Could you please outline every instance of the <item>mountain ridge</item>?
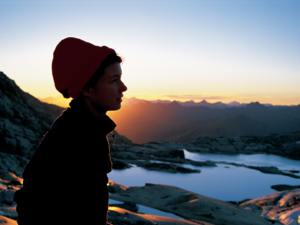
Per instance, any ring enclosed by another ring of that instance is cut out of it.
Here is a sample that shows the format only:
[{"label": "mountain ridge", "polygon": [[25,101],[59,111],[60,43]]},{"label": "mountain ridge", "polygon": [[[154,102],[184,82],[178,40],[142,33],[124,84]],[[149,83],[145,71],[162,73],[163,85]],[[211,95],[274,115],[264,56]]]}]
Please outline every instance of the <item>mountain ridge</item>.
[{"label": "mountain ridge", "polygon": [[[204,98],[203,100],[199,102],[195,102],[194,100],[184,101],[184,102],[176,100],[159,100],[161,99],[153,100],[148,100],[140,99],[133,97],[129,98],[123,97],[123,101],[122,104],[125,105],[129,105],[136,104],[141,102],[144,103],[148,102],[156,104],[170,104],[174,101],[179,103],[181,106],[192,107],[201,106],[205,106],[211,108],[215,108],[246,107],[246,105],[256,102],[244,103],[240,103],[236,101],[233,101],[229,103],[217,102],[211,103],[207,101]],[[68,107],[69,105],[70,99],[66,99],[61,95],[55,96],[57,97],[38,98],[40,101],[45,102],[50,104],[54,104],[63,107]],[[286,107],[292,107],[297,105],[292,105],[288,106],[284,105],[273,105],[269,103],[265,103],[261,105],[273,108]]]},{"label": "mountain ridge", "polygon": [[[263,105],[258,102],[249,103],[244,107],[211,108],[203,106],[185,107],[176,102],[169,104],[153,103],[146,101],[130,105],[125,105],[117,112],[110,113],[111,118],[116,122],[117,126],[116,130],[123,134],[135,143],[143,143],[151,141],[156,141],[189,142],[198,136],[217,136],[221,135],[228,136],[240,136],[244,135],[263,136],[275,133],[294,131],[300,130],[300,105],[287,107],[271,107]],[[196,133],[191,135],[193,129]],[[180,137],[178,140],[174,137]],[[185,137],[182,136],[186,133]]]}]

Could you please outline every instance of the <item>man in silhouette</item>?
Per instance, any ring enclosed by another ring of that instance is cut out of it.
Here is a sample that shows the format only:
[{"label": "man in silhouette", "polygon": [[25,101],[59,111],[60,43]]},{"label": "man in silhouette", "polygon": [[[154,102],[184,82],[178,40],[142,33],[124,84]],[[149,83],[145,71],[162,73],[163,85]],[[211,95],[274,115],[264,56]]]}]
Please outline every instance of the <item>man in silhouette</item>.
[{"label": "man in silhouette", "polygon": [[123,93],[127,88],[121,80],[122,71],[120,64],[122,60],[113,49],[103,46],[97,46],[76,38],[65,38],[57,45],[53,55],[52,72],[56,89],[67,98],[72,97],[70,105],[54,122],[40,143],[37,150],[23,171],[23,188],[15,193],[14,199],[17,203],[18,225],[31,224],[107,224],[108,196],[107,186],[108,180],[107,174],[112,170],[107,136],[116,126],[112,120],[106,115],[107,111],[120,109]]}]

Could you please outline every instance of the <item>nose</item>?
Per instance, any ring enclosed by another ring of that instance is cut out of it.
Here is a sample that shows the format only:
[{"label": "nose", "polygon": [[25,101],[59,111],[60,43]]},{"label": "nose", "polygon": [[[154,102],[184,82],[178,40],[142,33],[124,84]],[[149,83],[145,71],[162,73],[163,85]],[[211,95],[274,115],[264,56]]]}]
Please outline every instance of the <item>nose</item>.
[{"label": "nose", "polygon": [[127,87],[122,81],[121,84],[122,82],[121,86],[120,91],[123,92],[127,91]]}]

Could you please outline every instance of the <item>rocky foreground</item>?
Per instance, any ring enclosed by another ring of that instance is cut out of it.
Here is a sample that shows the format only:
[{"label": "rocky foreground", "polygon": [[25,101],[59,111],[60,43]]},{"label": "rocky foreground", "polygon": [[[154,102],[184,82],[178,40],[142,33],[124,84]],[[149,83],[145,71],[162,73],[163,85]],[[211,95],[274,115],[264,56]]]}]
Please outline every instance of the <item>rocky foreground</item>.
[{"label": "rocky foreground", "polygon": [[[116,182],[110,181],[109,186],[110,198],[118,201],[125,202],[125,204],[110,206],[108,216],[109,221],[115,225],[122,224],[134,225],[138,224],[143,225],[161,224],[165,225],[178,224],[183,224],[222,225],[261,225],[274,224],[297,225],[300,217],[300,188],[277,192],[255,199],[242,202],[226,202],[204,196],[173,186],[147,183],[141,187],[132,187],[124,186]],[[17,215],[13,198],[14,193],[22,187],[23,179],[11,173],[0,170],[0,224],[16,224]],[[138,213],[136,211],[136,204],[143,205],[174,214],[183,218],[181,219],[176,219],[160,216],[156,216]]]},{"label": "rocky foreground", "polygon": [[[241,203],[230,203],[206,197],[175,187],[156,184],[147,184],[143,187],[125,187],[112,181],[109,187],[112,199],[129,202],[122,205],[110,207],[108,217],[113,224],[199,224],[207,225],[212,224],[218,225],[251,224],[275,224],[298,225],[300,212],[300,191],[298,186],[290,187],[284,185],[273,187],[281,191],[267,196]],[[183,164],[189,164],[197,166],[213,167],[221,163],[258,170],[264,173],[279,174],[296,178],[300,178],[299,171],[282,171],[275,167],[262,167],[226,162],[196,161],[185,158],[183,148],[190,152],[224,154],[248,154],[269,153],[296,159],[300,159],[300,131],[271,135],[264,137],[245,136],[241,137],[201,137],[190,143],[178,143],[152,142],[145,144],[136,144],[116,132],[114,140],[110,138],[113,169],[125,169],[135,165],[146,169],[172,173],[199,173],[200,170],[186,168]],[[22,91],[14,82],[0,71],[0,224],[16,224],[17,215],[15,209],[16,204],[13,200],[14,192],[22,187],[22,171],[26,164],[33,154],[40,141],[55,118],[62,112],[63,108],[41,102],[29,94]],[[129,207],[136,204],[144,205],[179,215],[184,219],[176,219],[137,213]]]},{"label": "rocky foreground", "polygon": [[185,190],[172,186],[156,184],[146,184],[142,187],[127,187],[111,181],[109,186],[110,198],[120,201],[128,201],[147,206],[175,214],[193,222],[205,221],[211,224],[221,225],[223,224],[234,225],[273,224],[297,225],[300,218],[300,189],[296,189],[278,192],[252,200],[239,203],[230,203],[207,197]]}]

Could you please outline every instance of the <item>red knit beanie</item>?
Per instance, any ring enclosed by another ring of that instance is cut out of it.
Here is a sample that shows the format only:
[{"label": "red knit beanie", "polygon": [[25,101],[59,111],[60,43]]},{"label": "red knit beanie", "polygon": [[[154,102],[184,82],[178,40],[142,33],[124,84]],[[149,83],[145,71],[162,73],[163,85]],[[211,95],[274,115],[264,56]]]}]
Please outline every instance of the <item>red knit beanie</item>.
[{"label": "red knit beanie", "polygon": [[53,54],[52,67],[52,73],[56,89],[60,92],[64,94],[65,97],[71,97],[74,99],[78,98],[83,89],[89,80],[98,68],[102,63],[105,58],[112,53],[116,51],[112,49],[105,46],[100,47],[76,38],[68,37],[59,42],[55,49]]}]

